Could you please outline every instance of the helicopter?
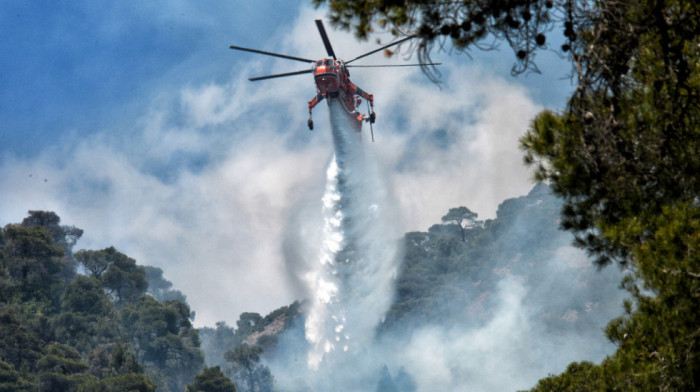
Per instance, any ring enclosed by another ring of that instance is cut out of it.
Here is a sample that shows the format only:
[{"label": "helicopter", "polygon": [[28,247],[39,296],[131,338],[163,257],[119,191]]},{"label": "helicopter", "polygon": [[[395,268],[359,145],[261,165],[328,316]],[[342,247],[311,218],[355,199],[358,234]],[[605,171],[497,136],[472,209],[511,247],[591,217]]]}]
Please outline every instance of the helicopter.
[{"label": "helicopter", "polygon": [[[374,141],[373,128],[376,118],[376,114],[373,109],[374,101],[374,95],[365,91],[350,81],[348,67],[390,67],[440,65],[441,63],[404,64],[394,65],[351,65],[350,63],[404,42],[416,37],[409,36],[368,52],[347,61],[340,60],[336,56],[326,32],[322,20],[316,18],[315,22],[326,50],[328,57],[319,60],[315,60],[271,52],[231,45],[230,49],[255,53],[312,64],[310,68],[303,70],[250,78],[249,81],[256,81],[313,73],[316,89],[316,95],[308,102],[309,118],[307,122],[308,129],[313,130],[312,112],[314,107],[326,98],[329,106],[332,100],[337,100],[350,116],[355,119],[359,133],[363,121],[369,123],[373,141]],[[368,114],[363,114],[358,111],[363,99],[368,103]]]}]

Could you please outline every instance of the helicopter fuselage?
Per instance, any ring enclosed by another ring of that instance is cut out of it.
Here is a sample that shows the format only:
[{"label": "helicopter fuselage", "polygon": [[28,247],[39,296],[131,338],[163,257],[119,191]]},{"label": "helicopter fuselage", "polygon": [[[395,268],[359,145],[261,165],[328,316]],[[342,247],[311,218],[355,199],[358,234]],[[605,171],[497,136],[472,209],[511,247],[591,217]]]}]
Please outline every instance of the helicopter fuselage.
[{"label": "helicopter fuselage", "polygon": [[317,95],[319,99],[315,99],[309,102],[311,108],[323,98],[328,99],[336,98],[345,108],[350,113],[355,113],[363,98],[369,101],[370,105],[373,105],[373,96],[359,88],[350,81],[349,76],[349,72],[343,61],[329,58],[316,61],[313,65],[314,80],[317,88]]},{"label": "helicopter fuselage", "polygon": [[313,68],[314,77],[318,92],[324,94],[337,92],[347,84],[348,76],[347,70],[341,60],[336,60],[325,58],[314,63]]}]

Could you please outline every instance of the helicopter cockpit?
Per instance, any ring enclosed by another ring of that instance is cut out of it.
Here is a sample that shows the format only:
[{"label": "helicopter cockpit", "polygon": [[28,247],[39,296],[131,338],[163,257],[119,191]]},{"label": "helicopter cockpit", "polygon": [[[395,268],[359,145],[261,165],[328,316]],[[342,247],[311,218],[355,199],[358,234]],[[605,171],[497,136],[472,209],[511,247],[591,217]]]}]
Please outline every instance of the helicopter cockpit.
[{"label": "helicopter cockpit", "polygon": [[337,92],[340,87],[339,73],[341,61],[330,59],[323,59],[314,63],[313,70],[315,81],[320,93],[330,93]]}]

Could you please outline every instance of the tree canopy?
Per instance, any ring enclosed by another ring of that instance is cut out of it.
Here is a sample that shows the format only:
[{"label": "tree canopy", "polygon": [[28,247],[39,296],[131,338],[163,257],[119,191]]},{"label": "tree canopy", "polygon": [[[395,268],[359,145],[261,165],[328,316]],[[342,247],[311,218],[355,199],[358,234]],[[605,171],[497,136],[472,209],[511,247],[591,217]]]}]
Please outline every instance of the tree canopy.
[{"label": "tree canopy", "polygon": [[[178,300],[160,301],[146,293],[147,285],[146,271],[161,271],[160,276],[154,277],[160,294],[168,295],[171,284],[162,278],[162,270],[137,265],[135,260],[111,247],[99,251],[82,250],[74,254],[71,250],[83,231],[71,226],[61,226],[59,217],[54,212],[30,211],[30,216],[20,224],[9,224],[0,229],[0,391],[101,391],[126,392],[183,391],[203,366],[203,354],[199,347],[199,337],[190,320],[192,313],[187,304]],[[78,274],[79,263],[83,268]]]},{"label": "tree canopy", "polygon": [[187,386],[186,392],[237,392],[234,383],[229,378],[224,375],[219,366],[212,367],[206,368],[199,374],[195,376],[195,382]]},{"label": "tree canopy", "polygon": [[576,87],[561,113],[545,111],[536,117],[521,141],[526,163],[534,166],[536,179],[547,182],[564,201],[561,225],[576,235],[576,244],[587,250],[600,266],[617,262],[631,271],[623,283],[636,301],[627,305],[627,315],[612,321],[606,331],[610,340],[618,345],[618,351],[598,366],[588,363],[572,364],[562,376],[545,379],[535,389],[543,391],[566,390],[697,390],[700,386],[699,330],[700,258],[696,249],[700,239],[700,73],[699,2],[682,0],[585,1],[577,0],[500,1],[472,0],[459,2],[436,0],[375,1],[313,0],[316,5],[328,3],[332,21],[366,39],[374,29],[387,29],[397,36],[416,36],[418,57],[428,58],[432,51],[448,43],[459,50],[482,48],[487,40],[504,41],[513,48],[516,59],[515,73],[536,69],[534,58],[537,51],[546,48],[550,31],[563,33],[566,42],[557,50],[569,60]]},{"label": "tree canopy", "polygon": [[248,392],[272,392],[274,388],[274,378],[268,368],[260,363],[263,350],[261,346],[250,346],[246,344],[242,344],[224,354],[225,359],[232,364],[234,378],[241,390]]},{"label": "tree canopy", "polygon": [[465,240],[465,229],[466,229],[472,226],[476,223],[476,219],[478,215],[467,208],[467,207],[462,206],[455,208],[451,208],[446,215],[440,219],[444,222],[453,222],[459,227],[461,235],[462,241],[463,243]]}]

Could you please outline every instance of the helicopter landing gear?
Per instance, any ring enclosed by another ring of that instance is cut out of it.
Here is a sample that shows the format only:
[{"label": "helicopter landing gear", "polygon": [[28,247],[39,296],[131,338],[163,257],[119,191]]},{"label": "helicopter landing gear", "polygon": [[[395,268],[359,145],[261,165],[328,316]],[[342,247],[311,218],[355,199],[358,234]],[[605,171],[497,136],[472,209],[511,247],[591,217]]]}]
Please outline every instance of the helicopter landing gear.
[{"label": "helicopter landing gear", "polygon": [[307,124],[309,128],[310,131],[314,130],[313,129],[313,122],[311,118],[309,118],[307,122]]}]

